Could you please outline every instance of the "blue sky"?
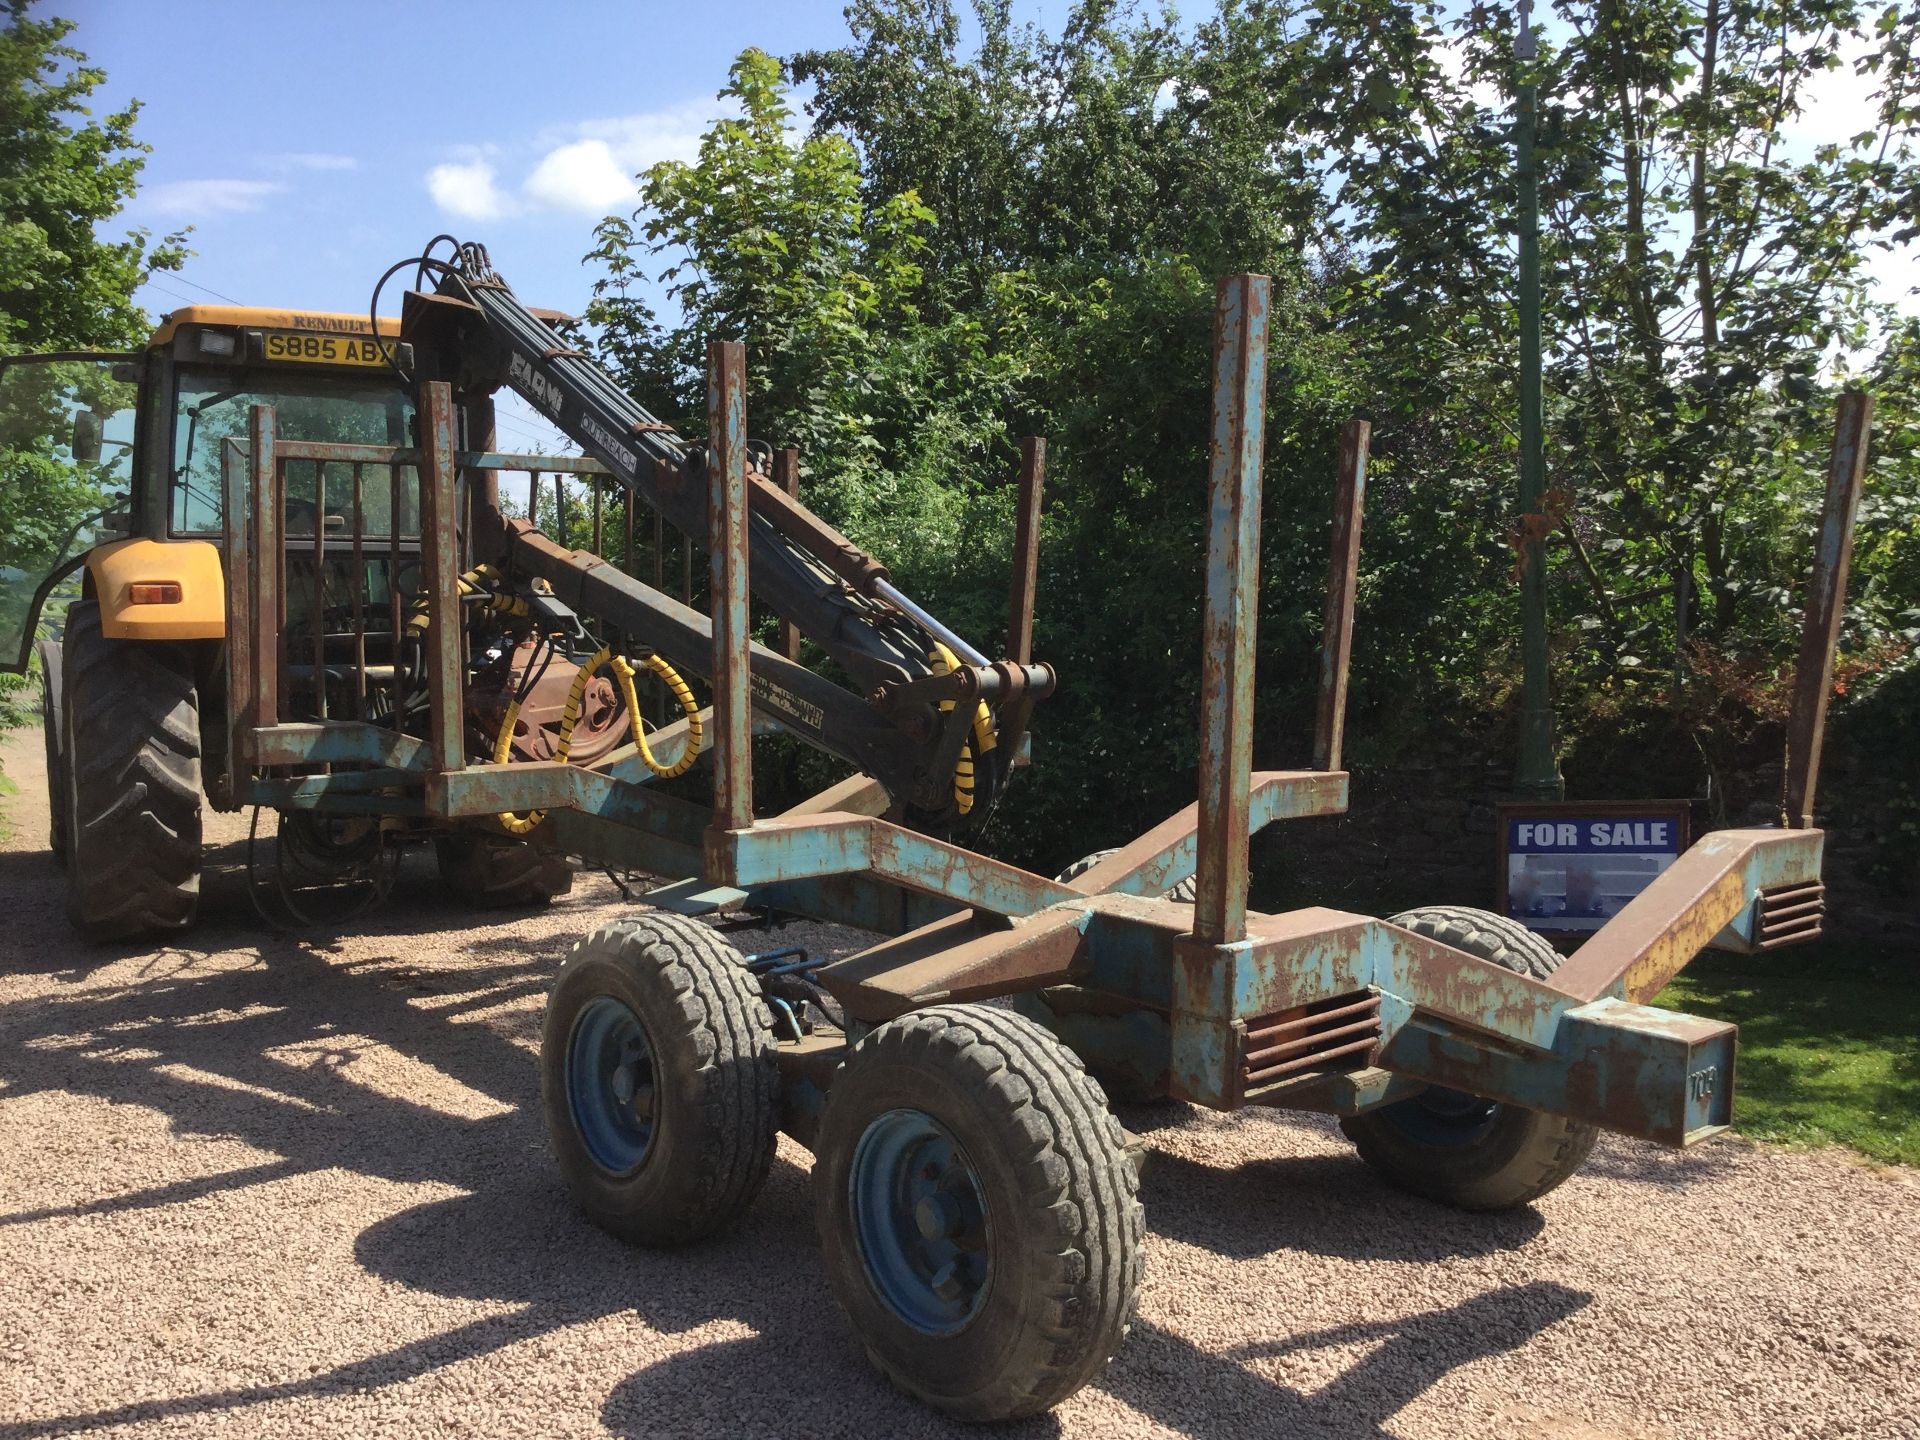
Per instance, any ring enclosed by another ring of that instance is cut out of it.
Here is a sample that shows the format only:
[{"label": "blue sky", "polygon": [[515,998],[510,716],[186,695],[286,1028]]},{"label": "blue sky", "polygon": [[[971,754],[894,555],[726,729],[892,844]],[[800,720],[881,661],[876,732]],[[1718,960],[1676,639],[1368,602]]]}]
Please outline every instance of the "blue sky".
[{"label": "blue sky", "polygon": [[[579,312],[594,277],[580,262],[599,216],[631,207],[634,173],[663,158],[691,158],[734,55],[751,44],[777,54],[839,43],[847,35],[840,0],[714,0],[692,4],[644,0],[470,0],[399,5],[358,0],[45,0],[42,11],[76,20],[73,42],[108,73],[103,102],[143,101],[138,134],[154,148],[127,220],[160,233],[191,224],[194,255],[181,274],[159,276],[139,297],[155,315],[195,300],[361,311],[380,272],[442,230],[486,242],[500,270],[528,302]],[[1866,128],[1868,87],[1838,71],[1822,80],[1789,140],[1805,146]],[[518,404],[503,410],[502,448],[559,448],[558,438]],[[1912,255],[1873,259],[1890,292],[1904,291],[1920,277]],[[1015,0],[1015,17],[1057,29],[1068,0]]]},{"label": "blue sky", "polygon": [[[752,44],[778,55],[841,42],[847,33],[839,0],[583,3],[486,0],[401,5],[339,0],[280,3],[272,0],[47,0],[46,11],[76,20],[73,42],[109,75],[99,100],[144,102],[137,133],[154,148],[127,220],[160,233],[191,224],[194,256],[179,275],[160,275],[138,298],[154,315],[198,300],[364,312],[378,274],[443,230],[486,242],[500,271],[528,302],[578,312],[586,303],[594,274],[580,264],[598,217],[631,207],[632,174],[663,158],[691,158],[734,56]],[[503,448],[556,439],[517,404],[503,412]],[[1016,4],[1019,18],[1056,22],[1064,0]]]}]

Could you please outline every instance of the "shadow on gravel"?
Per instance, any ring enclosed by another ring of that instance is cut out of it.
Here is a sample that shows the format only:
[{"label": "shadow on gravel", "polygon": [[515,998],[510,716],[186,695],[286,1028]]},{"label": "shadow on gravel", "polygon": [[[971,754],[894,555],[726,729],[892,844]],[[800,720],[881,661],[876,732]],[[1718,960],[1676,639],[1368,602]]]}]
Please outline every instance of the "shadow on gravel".
[{"label": "shadow on gravel", "polygon": [[[1591,1295],[1552,1283],[1538,1282],[1488,1291],[1456,1306],[1389,1321],[1357,1323],[1243,1347],[1219,1357],[1156,1325],[1137,1324],[1109,1370],[1095,1383],[1162,1425],[1197,1438],[1239,1433],[1284,1436],[1291,1440],[1350,1440],[1387,1435],[1383,1424],[1453,1369],[1515,1349],[1590,1303]],[[1308,1394],[1270,1380],[1251,1367],[1261,1362],[1309,1351],[1369,1343],[1375,1347],[1323,1386]]]},{"label": "shadow on gravel", "polygon": [[[51,1089],[156,1109],[180,1132],[240,1138],[267,1157],[231,1171],[0,1217],[0,1226],[159,1207],[332,1168],[398,1182],[436,1182],[466,1192],[383,1219],[356,1237],[355,1258],[368,1273],[414,1291],[514,1308],[315,1374],[0,1427],[0,1436],[33,1437],[241,1412],[265,1402],[384,1388],[597,1320],[631,1313],[657,1334],[642,1339],[649,1362],[610,1388],[600,1419],[617,1435],[785,1433],[801,1415],[834,1433],[979,1435],[894,1392],[869,1366],[824,1286],[803,1170],[779,1161],[742,1230],[720,1241],[672,1254],[626,1249],[580,1219],[546,1158],[534,1059],[512,1036],[528,1029],[518,1012],[501,1023],[455,1023],[459,1017],[543,992],[558,948],[550,941],[484,941],[495,961],[448,970],[404,964],[412,935],[472,920],[440,897],[428,866],[409,864],[392,904],[343,926],[359,937],[393,937],[393,954],[345,961],[335,936],[263,935],[232,864],[209,874],[203,925],[188,948],[152,952],[101,947],[83,967],[148,956],[128,985],[57,993],[0,1007],[0,1073],[10,1097]],[[1219,1357],[1156,1325],[1140,1324],[1098,1386],[1161,1423],[1199,1438],[1244,1425],[1253,1433],[1365,1436],[1452,1369],[1515,1347],[1585,1304],[1587,1296],[1549,1284],[1500,1289],[1448,1310],[1265,1342]],[[1524,1244],[1540,1226],[1535,1214],[1466,1220],[1390,1193],[1344,1156],[1266,1161],[1223,1171],[1158,1153],[1146,1172],[1147,1217],[1154,1231],[1241,1259],[1291,1249],[1361,1260],[1444,1261]],[[70,955],[55,870],[45,855],[0,855],[0,887],[19,898],[11,939]],[[473,1092],[476,1119],[361,1084],[341,1060],[380,1046]],[[1325,1387],[1304,1394],[1259,1373],[1268,1362],[1306,1350],[1373,1345]],[[1146,1133],[1204,1122],[1185,1106],[1160,1106],[1124,1118]],[[1060,1421],[1049,1417],[991,1432],[1020,1438],[1058,1434]],[[192,963],[225,950],[231,969]]]},{"label": "shadow on gravel", "polygon": [[1259,1160],[1226,1170],[1163,1153],[1152,1153],[1145,1167],[1142,1190],[1150,1232],[1192,1244],[1232,1259],[1255,1259],[1284,1249],[1355,1261],[1438,1262],[1493,1254],[1522,1247],[1544,1230],[1544,1219],[1531,1207],[1496,1215],[1466,1214],[1387,1188],[1354,1156],[1315,1156]]}]

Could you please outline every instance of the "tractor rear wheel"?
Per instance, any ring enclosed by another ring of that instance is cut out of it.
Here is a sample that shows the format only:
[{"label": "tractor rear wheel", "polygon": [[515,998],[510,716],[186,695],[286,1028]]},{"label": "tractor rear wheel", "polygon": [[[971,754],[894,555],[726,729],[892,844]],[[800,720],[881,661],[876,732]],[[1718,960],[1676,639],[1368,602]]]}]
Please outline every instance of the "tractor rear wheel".
[{"label": "tractor rear wheel", "polygon": [[830,1284],[874,1363],[906,1392],[963,1420],[996,1421],[1038,1414],[1072,1395],[1101,1369],[1127,1332],[1141,1272],[1144,1218],[1122,1131],[1073,1053],[1037,1025],[1005,1010],[984,1005],[945,1005],[907,1014],[876,1028],[856,1044],[830,1088],[816,1143],[816,1212]]},{"label": "tractor rear wheel", "polygon": [[[1595,1126],[1433,1085],[1417,1095],[1340,1121],[1362,1159],[1396,1187],[1463,1209],[1488,1212],[1515,1208],[1541,1197],[1571,1177],[1586,1161],[1598,1136]],[[1469,907],[1420,907],[1392,917],[1390,923],[1536,979],[1549,977],[1564,959],[1548,943],[1511,918]]]},{"label": "tractor rear wheel", "polygon": [[41,710],[49,808],[49,847],[56,864],[64,868],[67,862],[69,809],[70,803],[67,794],[68,780],[65,764],[62,709],[61,650],[56,642],[44,639],[35,646],[41,666],[42,686]]},{"label": "tractor rear wheel", "polygon": [[161,642],[113,640],[104,636],[97,602],[85,601],[70,607],[61,667],[65,786],[69,919],[83,937],[101,942],[178,931],[190,925],[197,909],[201,876],[201,750],[198,696],[190,656],[179,646]]},{"label": "tractor rear wheel", "polygon": [[539,1058],[547,1132],[560,1169],[577,1202],[596,1225],[629,1242],[658,1246],[684,1244],[722,1230],[740,1217],[767,1177],[777,1138],[779,1081],[771,1012],[733,947],[712,930],[686,916],[654,912],[601,927],[577,943],[561,963],[546,1010]]}]

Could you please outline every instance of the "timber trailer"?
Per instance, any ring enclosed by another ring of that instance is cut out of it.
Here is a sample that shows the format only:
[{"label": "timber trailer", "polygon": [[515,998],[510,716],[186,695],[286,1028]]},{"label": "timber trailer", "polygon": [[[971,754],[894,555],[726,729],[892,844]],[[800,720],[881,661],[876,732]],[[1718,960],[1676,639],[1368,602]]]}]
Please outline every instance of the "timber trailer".
[{"label": "timber trailer", "polygon": [[[1198,801],[1124,846],[1048,879],[963,846],[1024,760],[1029,719],[1056,676],[1029,656],[1043,446],[1025,444],[1008,657],[992,660],[900,592],[884,567],[807,511],[789,490],[796,457],[748,441],[742,346],[710,345],[707,443],[693,446],[619,390],[549,314],[524,308],[474,244],[416,258],[400,322],[201,307],[174,314],[142,354],[8,360],[0,392],[72,429],[47,461],[129,492],[8,579],[16,669],[51,586],[84,562],[84,593],[45,659],[56,830],[83,930],[108,938],[187,924],[197,895],[200,803],[275,809],[297,875],[274,883],[295,914],[321,881],[368,885],[389,848],[431,837],[450,882],[476,900],[538,900],[566,887],[565,857],[669,879],[637,914],[581,938],[558,968],[540,1055],[546,1123],[563,1178],[594,1222],[639,1244],[681,1244],[726,1228],[754,1199],[782,1129],[814,1152],[817,1217],[829,1281],[871,1358],[903,1389],[957,1416],[988,1421],[1044,1411],[1090,1380],[1121,1341],[1135,1303],[1144,1234],[1135,1159],[1106,1097],[1170,1096],[1223,1111],[1257,1104],[1331,1113],[1386,1180],[1447,1204],[1490,1211],[1529,1203],[1575,1173],[1602,1128],[1679,1147],[1717,1135],[1732,1116],[1735,1028],[1647,1005],[1704,945],[1749,952],[1817,935],[1823,898],[1811,798],[1871,409],[1863,396],[1844,399],[1810,598],[1783,826],[1709,833],[1567,958],[1505,916],[1441,905],[1384,920],[1317,907],[1272,916],[1247,910],[1249,834],[1278,820],[1343,813],[1342,727],[1369,429],[1356,420],[1340,438],[1316,736],[1307,769],[1252,769],[1252,710],[1269,284],[1230,276],[1216,294]],[[588,475],[597,549],[623,521],[631,569],[636,502],[655,526],[652,585],[501,510],[502,472]],[[752,907],[847,924],[888,937],[846,959],[741,955],[709,920]],[[779,730],[844,761],[851,777],[779,816],[753,812],[751,739]],[[493,451],[491,395],[504,383],[588,452],[573,462]],[[710,552],[709,614],[668,592],[657,538],[668,524]],[[750,637],[750,594],[819,650],[848,685]],[[697,762],[712,767],[710,806],[662,785]],[[641,688],[679,718],[643,725]],[[687,675],[711,686],[711,708],[698,708]]]}]

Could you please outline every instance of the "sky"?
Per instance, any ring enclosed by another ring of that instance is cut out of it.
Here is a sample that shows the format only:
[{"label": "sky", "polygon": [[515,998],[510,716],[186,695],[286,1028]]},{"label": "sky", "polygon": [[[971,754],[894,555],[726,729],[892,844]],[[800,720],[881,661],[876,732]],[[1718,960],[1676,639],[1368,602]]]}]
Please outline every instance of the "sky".
[{"label": "sky", "polygon": [[[154,149],[126,220],[159,234],[191,224],[194,256],[180,273],[158,275],[137,298],[154,315],[186,303],[218,301],[364,313],[379,273],[444,231],[487,244],[497,268],[526,302],[580,313],[595,274],[581,262],[599,217],[630,206],[634,173],[664,158],[692,159],[734,56],[752,44],[777,55],[842,42],[847,32],[838,0],[708,0],[704,3],[463,0],[463,4],[190,0],[50,0],[47,9],[77,22],[72,42],[108,73],[97,101],[142,100],[137,135]],[[502,407],[501,448],[569,449],[519,404]],[[1047,19],[1060,5],[1018,5],[1021,18]]]},{"label": "sky", "polygon": [[[526,302],[580,313],[595,275],[582,261],[599,217],[631,208],[635,172],[666,158],[692,159],[733,57],[750,44],[779,55],[840,43],[847,35],[840,0],[625,0],[420,0],[404,5],[345,0],[47,0],[43,11],[75,20],[72,42],[109,76],[96,98],[102,110],[136,96],[144,103],[136,133],[154,149],[126,221],[160,234],[190,225],[193,255],[182,272],[157,276],[137,297],[152,314],[210,300],[363,313],[379,273],[444,231],[486,243],[496,266]],[[1853,133],[1866,102],[1863,86],[1836,72],[1809,109],[1801,143]],[[572,449],[527,410],[503,395],[501,448]],[[1056,31],[1068,0],[1015,0],[1015,17]],[[1900,290],[1920,279],[1911,255],[1875,265]]]}]

